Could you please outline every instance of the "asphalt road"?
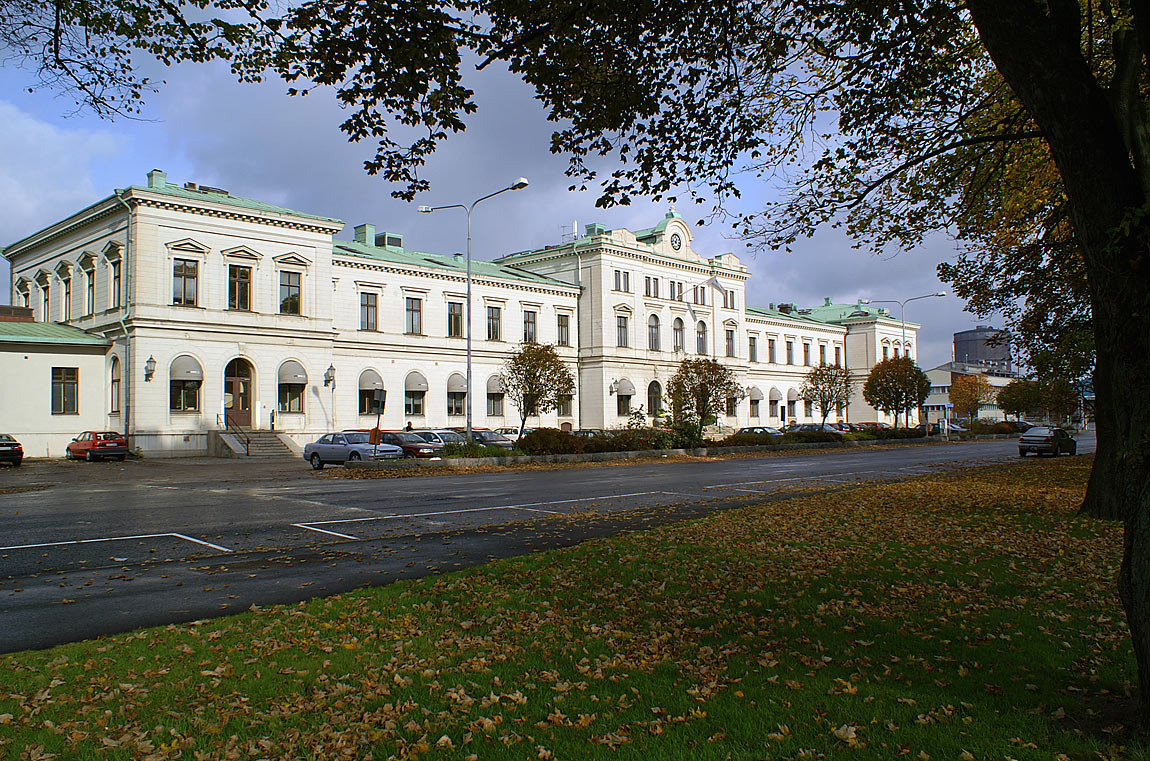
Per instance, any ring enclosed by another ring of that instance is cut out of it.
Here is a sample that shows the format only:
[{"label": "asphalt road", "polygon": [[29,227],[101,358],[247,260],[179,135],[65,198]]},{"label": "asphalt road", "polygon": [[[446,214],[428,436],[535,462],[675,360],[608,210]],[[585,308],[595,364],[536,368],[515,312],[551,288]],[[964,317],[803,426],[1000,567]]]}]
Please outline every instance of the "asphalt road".
[{"label": "asphalt road", "polygon": [[[755,500],[780,498],[798,489],[836,489],[862,482],[905,478],[972,465],[1017,461],[1017,443],[1012,440],[880,449],[831,450],[760,458],[389,479],[348,480],[317,477],[301,461],[245,462],[213,460],[134,463],[36,463],[0,471],[0,653],[37,648],[138,628],[237,613],[255,605],[284,603],[461,568],[509,556],[692,517]],[[1093,452],[1093,434],[1079,437],[1079,453]]]}]

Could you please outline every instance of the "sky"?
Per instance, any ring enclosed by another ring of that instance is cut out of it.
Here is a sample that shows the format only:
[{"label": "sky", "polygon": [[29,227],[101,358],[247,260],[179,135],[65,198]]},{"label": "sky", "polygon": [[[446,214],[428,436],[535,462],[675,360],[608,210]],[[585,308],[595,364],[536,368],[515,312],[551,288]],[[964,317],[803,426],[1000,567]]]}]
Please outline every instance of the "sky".
[{"label": "sky", "polygon": [[[482,202],[473,214],[473,254],[478,260],[555,243],[575,225],[598,222],[610,229],[652,227],[670,207],[636,198],[627,208],[595,209],[596,192],[569,192],[565,157],[549,153],[552,126],[527,86],[505,71],[485,70],[472,81],[479,107],[465,132],[453,136],[435,152],[423,172],[432,186],[412,203],[391,199],[388,183],[363,171],[363,162],[374,154],[374,144],[349,144],[338,126],[344,114],[328,93],[316,92],[304,98],[286,96],[282,82],[239,85],[218,65],[185,65],[162,72],[167,84],[149,98],[141,120],[104,121],[76,110],[73,102],[50,91],[28,92],[34,76],[18,68],[0,67],[0,199],[0,246],[16,241],[130,184],[145,184],[148,170],[163,169],[172,183],[196,182],[301,211],[339,218],[348,225],[339,238],[351,238],[351,227],[368,221],[382,231],[403,233],[408,247],[441,254],[465,250],[466,216],[459,209],[419,215],[416,205],[467,204],[524,176],[530,187]],[[827,228],[798,243],[792,252],[752,253],[724,222],[694,227],[694,250],[708,257],[733,251],[751,270],[746,303],[796,302],[799,306],[821,304],[825,296],[848,303],[861,298],[895,300],[946,290],[935,274],[938,263],[955,258],[956,245],[942,234],[912,252],[885,258],[855,250],[842,231]],[[962,300],[949,296],[915,301],[906,306],[906,321],[920,323],[919,364],[928,369],[951,360],[952,334],[982,324],[1002,324],[965,313]],[[692,226],[708,207],[680,202],[678,210]],[[769,188],[743,185],[745,202],[769,197]],[[9,282],[8,264],[0,259],[0,282]],[[4,287],[0,303],[8,302],[11,288]],[[899,304],[885,304],[899,318]]]}]

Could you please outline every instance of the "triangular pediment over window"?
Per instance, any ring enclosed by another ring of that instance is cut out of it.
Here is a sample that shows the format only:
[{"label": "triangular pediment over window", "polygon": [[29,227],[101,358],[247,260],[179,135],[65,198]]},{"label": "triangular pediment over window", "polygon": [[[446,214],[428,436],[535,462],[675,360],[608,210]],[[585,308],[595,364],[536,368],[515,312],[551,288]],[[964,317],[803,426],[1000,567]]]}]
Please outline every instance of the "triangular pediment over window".
[{"label": "triangular pediment over window", "polygon": [[273,258],[277,265],[282,265],[302,267],[306,267],[310,266],[311,262],[297,254],[293,253],[289,253]]},{"label": "triangular pediment over window", "polygon": [[262,258],[262,254],[247,246],[242,245],[221,251],[221,255],[228,258],[239,259],[246,259],[256,261]]},{"label": "triangular pediment over window", "polygon": [[101,252],[104,258],[109,261],[115,261],[121,259],[123,250],[123,244],[118,241],[110,241],[102,250]]},{"label": "triangular pediment over window", "polygon": [[167,243],[166,246],[170,252],[174,254],[195,255],[202,257],[206,256],[210,249],[205,245],[191,238],[187,238],[180,240]]}]

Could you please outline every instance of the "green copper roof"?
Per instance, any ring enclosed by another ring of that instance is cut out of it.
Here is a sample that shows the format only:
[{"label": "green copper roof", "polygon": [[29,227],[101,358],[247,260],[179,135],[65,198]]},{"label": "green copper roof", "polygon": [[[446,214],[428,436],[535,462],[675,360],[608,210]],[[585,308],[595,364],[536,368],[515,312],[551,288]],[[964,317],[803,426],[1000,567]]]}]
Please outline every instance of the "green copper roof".
[{"label": "green copper roof", "polygon": [[74,327],[57,323],[0,321],[0,343],[29,343],[71,345],[87,345],[108,346],[110,342]]},{"label": "green copper roof", "polygon": [[672,210],[667,212],[664,218],[654,227],[633,231],[633,233],[637,239],[641,240],[652,237],[657,233],[664,231],[671,219],[682,218],[676,211]]},{"label": "green copper roof", "polygon": [[787,320],[799,322],[822,324],[826,324],[826,322],[815,318],[810,314],[803,314],[796,311],[784,312],[778,309],[773,309],[758,307],[747,305],[745,309],[746,314],[760,317]]},{"label": "green copper roof", "polygon": [[156,193],[182,199],[200,202],[218,203],[259,212],[289,215],[302,218],[342,224],[342,220],[298,211],[256,200],[211,190],[191,189],[161,180],[147,186],[132,185],[128,190]]},{"label": "green copper roof", "polygon": [[[883,318],[898,321],[888,310],[867,304],[840,304],[831,303],[810,308],[810,315],[822,322],[839,323],[853,319],[866,319]],[[907,326],[914,325],[918,327],[916,323],[907,322]],[[866,312],[865,316],[857,313]]]},{"label": "green copper roof", "polygon": [[[334,241],[334,253],[433,270],[448,271],[462,276],[466,274],[466,260],[461,257],[415,251],[391,246],[378,246],[352,241]],[[471,268],[473,278],[490,278],[519,281],[541,285],[579,288],[572,284],[497,262],[473,259]]]}]

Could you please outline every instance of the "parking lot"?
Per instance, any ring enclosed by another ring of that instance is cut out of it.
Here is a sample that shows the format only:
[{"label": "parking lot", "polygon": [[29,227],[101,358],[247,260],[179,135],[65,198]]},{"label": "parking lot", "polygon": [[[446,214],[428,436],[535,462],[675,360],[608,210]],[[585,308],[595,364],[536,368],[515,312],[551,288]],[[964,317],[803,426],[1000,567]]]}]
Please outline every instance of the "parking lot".
[{"label": "parking lot", "polygon": [[[1016,441],[992,441],[881,450],[839,450],[760,458],[389,479],[337,480],[312,473],[302,460],[260,461],[208,459],[95,463],[34,462],[0,471],[0,507],[7,521],[0,544],[0,613],[10,625],[0,633],[0,650],[9,651],[133,628],[236,612],[252,605],[288,602],[360,586],[449,570],[540,548],[559,546],[801,490],[842,488],[858,482],[906,478],[971,465],[1018,460]],[[1093,438],[1081,437],[1080,452],[1093,451]]]}]

